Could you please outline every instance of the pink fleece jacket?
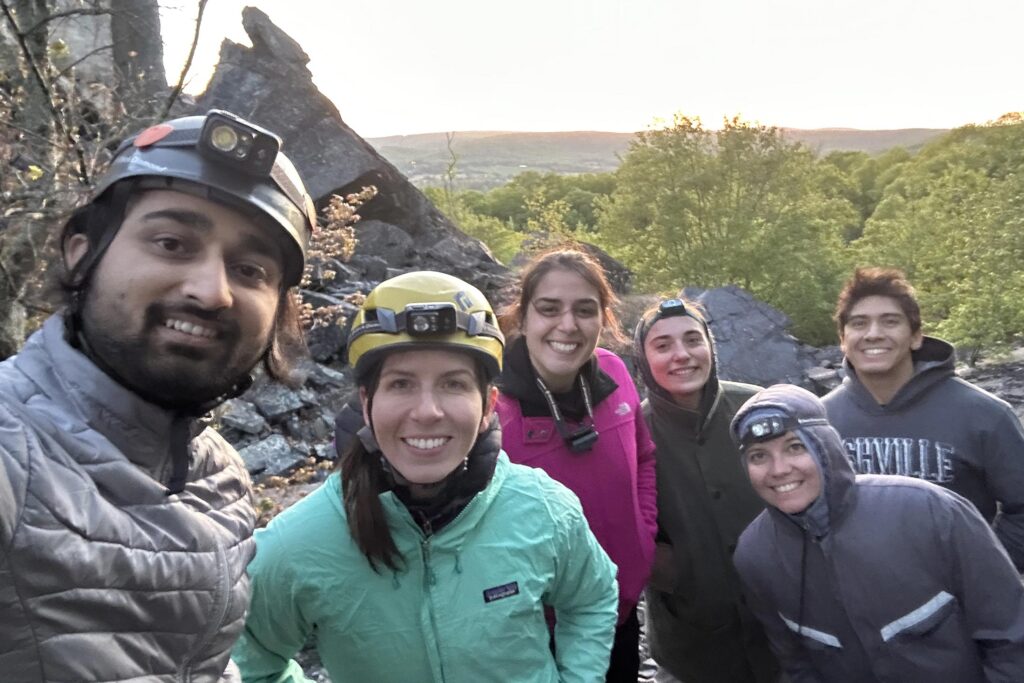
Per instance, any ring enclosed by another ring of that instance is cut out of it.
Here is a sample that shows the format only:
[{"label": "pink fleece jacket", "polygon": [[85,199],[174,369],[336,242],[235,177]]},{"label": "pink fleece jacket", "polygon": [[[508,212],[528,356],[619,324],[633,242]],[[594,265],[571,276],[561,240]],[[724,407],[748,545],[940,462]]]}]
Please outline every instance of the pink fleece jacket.
[{"label": "pink fleece jacket", "polygon": [[[594,421],[599,437],[592,450],[580,453],[570,452],[557,431],[552,417],[524,417],[517,399],[501,394],[497,404],[504,449],[513,462],[542,469],[577,494],[593,533],[618,568],[619,600],[619,624],[636,605],[652,567],[656,529],[655,447],[642,414],[636,388],[622,360],[612,352],[598,348],[596,352],[600,369],[615,381],[619,388],[594,407]],[[571,429],[578,424],[569,421]]]}]

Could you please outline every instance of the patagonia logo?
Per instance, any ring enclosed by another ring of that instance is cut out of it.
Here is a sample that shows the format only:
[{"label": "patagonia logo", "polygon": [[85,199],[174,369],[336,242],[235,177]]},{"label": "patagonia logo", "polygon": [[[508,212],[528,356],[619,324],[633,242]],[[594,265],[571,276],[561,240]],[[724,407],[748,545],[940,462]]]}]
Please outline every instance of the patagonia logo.
[{"label": "patagonia logo", "polygon": [[486,589],[483,592],[484,602],[488,603],[513,596],[519,594],[518,582],[511,582],[506,584]]}]

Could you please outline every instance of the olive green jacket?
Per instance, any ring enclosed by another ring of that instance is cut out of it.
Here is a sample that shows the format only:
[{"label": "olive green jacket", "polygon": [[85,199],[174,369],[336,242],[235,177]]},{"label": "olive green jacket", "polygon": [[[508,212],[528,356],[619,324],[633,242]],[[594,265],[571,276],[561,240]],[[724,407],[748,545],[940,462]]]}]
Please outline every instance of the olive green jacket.
[{"label": "olive green jacket", "polygon": [[756,386],[717,380],[714,373],[706,386],[701,412],[687,411],[656,390],[642,405],[656,445],[659,537],[654,573],[647,591],[649,639],[653,655],[660,666],[687,683],[759,683],[776,680],[778,669],[762,630],[745,606],[732,558],[740,534],[765,506],[751,487],[729,433],[730,420],[742,404],[760,388]]}]

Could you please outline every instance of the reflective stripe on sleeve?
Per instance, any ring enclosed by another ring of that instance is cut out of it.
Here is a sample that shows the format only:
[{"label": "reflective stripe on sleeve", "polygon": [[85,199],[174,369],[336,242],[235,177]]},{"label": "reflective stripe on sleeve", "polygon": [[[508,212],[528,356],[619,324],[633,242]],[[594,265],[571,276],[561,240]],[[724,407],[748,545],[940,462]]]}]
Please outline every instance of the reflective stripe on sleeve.
[{"label": "reflective stripe on sleeve", "polygon": [[821,643],[828,646],[841,649],[842,645],[836,636],[805,626],[799,625],[793,621],[787,618],[779,612],[779,615],[787,626],[794,632]]},{"label": "reflective stripe on sleeve", "polygon": [[954,599],[952,595],[945,591],[941,591],[920,607],[884,626],[880,631],[883,641],[887,642],[902,632],[920,623],[933,615],[940,609]]}]

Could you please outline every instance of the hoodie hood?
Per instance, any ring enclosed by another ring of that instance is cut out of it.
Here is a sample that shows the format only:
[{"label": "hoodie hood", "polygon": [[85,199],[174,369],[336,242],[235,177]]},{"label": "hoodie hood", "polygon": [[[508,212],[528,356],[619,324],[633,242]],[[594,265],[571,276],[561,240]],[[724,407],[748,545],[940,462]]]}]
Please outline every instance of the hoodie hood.
[{"label": "hoodie hood", "polygon": [[879,405],[857,375],[855,368],[844,357],[843,366],[845,374],[844,384],[848,386],[855,402],[865,411],[876,414],[889,410],[897,410],[913,402],[935,384],[955,375],[955,363],[956,357],[953,345],[939,338],[925,336],[919,349],[912,352],[914,371],[912,377],[897,392],[887,404]]},{"label": "hoodie hood", "polygon": [[[657,311],[653,311],[642,317],[638,324],[634,334],[633,349],[636,364],[653,403],[674,406],[683,412],[693,413],[678,406],[670,393],[655,381],[645,354],[645,340],[653,324],[662,318],[657,317]],[[697,321],[701,326],[709,342],[711,363],[708,379],[704,386],[696,417],[696,432],[701,432],[714,411],[720,396],[720,384],[717,372],[717,356],[715,340],[706,321],[687,312],[685,316]]]},{"label": "hoodie hood", "polygon": [[[795,431],[815,460],[822,477],[822,494],[805,512],[798,515],[788,515],[773,507],[768,508],[770,513],[791,519],[820,537],[827,535],[830,526],[840,519],[848,508],[854,493],[855,474],[846,458],[844,448],[838,432],[828,423],[824,404],[811,392],[793,385],[779,384],[760,391],[747,401],[736,414],[731,425],[732,438],[738,445],[740,430],[756,412],[761,416],[768,414],[783,415],[802,421],[812,421],[816,423],[798,427]],[[745,462],[742,469],[747,470]]]}]

